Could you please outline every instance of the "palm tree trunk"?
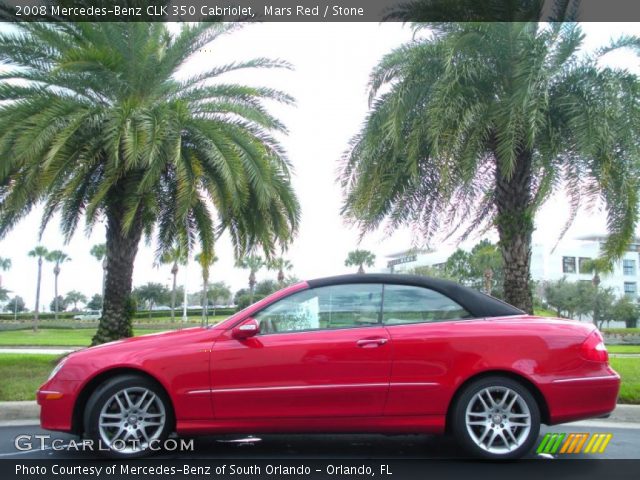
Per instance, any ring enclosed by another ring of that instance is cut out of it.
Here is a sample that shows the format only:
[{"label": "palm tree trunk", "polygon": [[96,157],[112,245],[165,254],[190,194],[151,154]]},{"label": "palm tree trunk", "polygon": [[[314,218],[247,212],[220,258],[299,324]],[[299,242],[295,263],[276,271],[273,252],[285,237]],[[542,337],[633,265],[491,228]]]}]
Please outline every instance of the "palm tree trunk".
[{"label": "palm tree trunk", "polygon": [[486,294],[489,295],[491,294],[493,277],[493,270],[489,268],[484,270],[484,289]]},{"label": "palm tree trunk", "polygon": [[201,325],[205,324],[206,311],[205,313],[206,297],[206,283],[203,275],[202,289],[201,296]]},{"label": "palm tree trunk", "polygon": [[364,274],[365,272],[363,266],[363,264],[361,264],[359,265],[358,274]]},{"label": "palm tree trunk", "polygon": [[42,261],[42,257],[38,257],[38,272],[37,277],[36,298],[35,311],[33,329],[34,332],[38,330],[39,312],[40,297],[41,283]]},{"label": "palm tree trunk", "polygon": [[106,273],[107,265],[107,261],[105,257],[102,262],[102,267],[103,271],[102,278],[102,295],[101,310],[101,314],[104,310],[104,305],[105,285]]},{"label": "palm tree trunk", "polygon": [[[533,229],[533,220],[531,192],[531,174],[532,154],[528,151],[522,151],[518,156],[512,174],[508,175],[503,172],[500,160],[496,160],[496,167],[495,171],[496,179],[495,202],[497,210],[497,217],[496,222],[500,240],[500,248],[504,264],[504,289],[505,301],[528,313],[533,313],[533,304],[532,293],[530,289],[530,274],[531,240]],[[496,153],[495,158],[499,158]]]},{"label": "palm tree trunk", "polygon": [[173,277],[173,281],[171,299],[171,322],[174,323],[175,321],[175,312],[176,298],[177,280],[177,276],[178,270],[177,263],[174,263],[172,270]]},{"label": "palm tree trunk", "polygon": [[255,272],[251,271],[249,279],[250,293],[250,303],[253,303],[255,284],[256,286],[256,281]]},{"label": "palm tree trunk", "polygon": [[277,278],[279,285],[280,288],[282,288],[284,284],[285,277],[283,269],[279,269]]},{"label": "palm tree trunk", "polygon": [[208,277],[204,276],[206,277],[203,277],[203,292],[202,299],[203,297],[202,306],[203,324],[207,323],[208,313]]},{"label": "palm tree trunk", "polygon": [[602,325],[598,326],[599,322],[600,311],[599,304],[599,286],[601,282],[599,275],[597,270],[596,270],[592,279],[592,283],[594,287],[595,291],[593,313],[593,323],[600,329]]},{"label": "palm tree trunk", "polygon": [[123,338],[132,336],[132,330],[130,312],[130,298],[134,263],[142,233],[142,224],[139,214],[127,235],[123,235],[121,221],[123,209],[121,205],[114,205],[107,210],[106,249],[107,265],[105,283],[104,308],[97,331],[92,340],[92,345],[95,345]]}]

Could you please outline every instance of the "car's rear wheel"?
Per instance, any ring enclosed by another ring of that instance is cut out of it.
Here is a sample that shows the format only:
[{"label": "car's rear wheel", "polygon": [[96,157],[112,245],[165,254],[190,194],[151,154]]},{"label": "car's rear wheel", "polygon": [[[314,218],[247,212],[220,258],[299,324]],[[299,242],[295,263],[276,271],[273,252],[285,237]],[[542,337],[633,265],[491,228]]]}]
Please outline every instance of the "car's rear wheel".
[{"label": "car's rear wheel", "polygon": [[123,375],[111,379],[99,386],[89,399],[85,412],[85,433],[103,453],[113,456],[131,458],[140,457],[161,449],[163,443],[171,432],[173,424],[173,414],[170,402],[162,388],[149,378],[133,375]]},{"label": "car's rear wheel", "polygon": [[518,382],[505,377],[493,376],[483,378],[469,384],[457,399],[452,413],[453,431],[456,438],[467,451],[475,456],[494,459],[509,459],[518,458],[528,453],[538,437],[540,426],[540,411],[535,399],[528,389]]}]

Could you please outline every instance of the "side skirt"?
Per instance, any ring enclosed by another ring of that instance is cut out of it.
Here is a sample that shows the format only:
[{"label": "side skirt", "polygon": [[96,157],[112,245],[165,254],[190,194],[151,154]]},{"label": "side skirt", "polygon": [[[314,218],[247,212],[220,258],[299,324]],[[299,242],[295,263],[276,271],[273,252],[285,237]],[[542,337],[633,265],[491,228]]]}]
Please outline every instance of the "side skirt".
[{"label": "side skirt", "polygon": [[203,435],[237,433],[332,433],[336,432],[347,433],[382,433],[389,434],[412,433],[443,434],[445,430],[445,416],[435,415],[431,416],[400,416],[374,417],[290,418],[258,419],[223,419],[201,420],[186,420],[177,422],[177,433],[183,435]]}]

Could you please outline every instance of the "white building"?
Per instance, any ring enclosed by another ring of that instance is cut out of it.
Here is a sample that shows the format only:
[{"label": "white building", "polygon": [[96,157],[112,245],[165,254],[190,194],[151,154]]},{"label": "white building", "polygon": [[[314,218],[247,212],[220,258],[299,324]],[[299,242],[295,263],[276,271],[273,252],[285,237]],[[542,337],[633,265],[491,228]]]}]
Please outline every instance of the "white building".
[{"label": "white building", "polygon": [[[586,272],[583,266],[585,260],[597,258],[600,253],[602,245],[607,236],[602,235],[589,235],[570,239],[562,239],[556,247],[539,243],[532,244],[531,273],[532,279],[536,281],[558,280],[565,276],[568,281],[592,281],[593,273]],[[625,294],[635,299],[638,298],[640,279],[640,238],[635,238],[622,259],[615,264],[613,272],[606,274],[600,274],[601,286],[613,288],[619,296]],[[388,255],[387,272],[403,273],[420,266],[437,266],[445,262],[450,255],[455,251],[455,246],[439,250],[408,250]]]}]

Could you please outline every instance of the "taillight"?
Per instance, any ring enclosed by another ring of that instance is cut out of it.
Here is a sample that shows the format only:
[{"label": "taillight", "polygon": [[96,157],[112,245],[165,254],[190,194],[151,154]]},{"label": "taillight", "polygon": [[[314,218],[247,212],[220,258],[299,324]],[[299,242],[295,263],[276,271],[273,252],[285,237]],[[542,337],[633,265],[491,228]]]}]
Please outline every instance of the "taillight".
[{"label": "taillight", "polygon": [[608,363],[608,353],[601,334],[596,330],[590,334],[581,346],[581,356],[585,359],[591,361],[604,363]]}]

